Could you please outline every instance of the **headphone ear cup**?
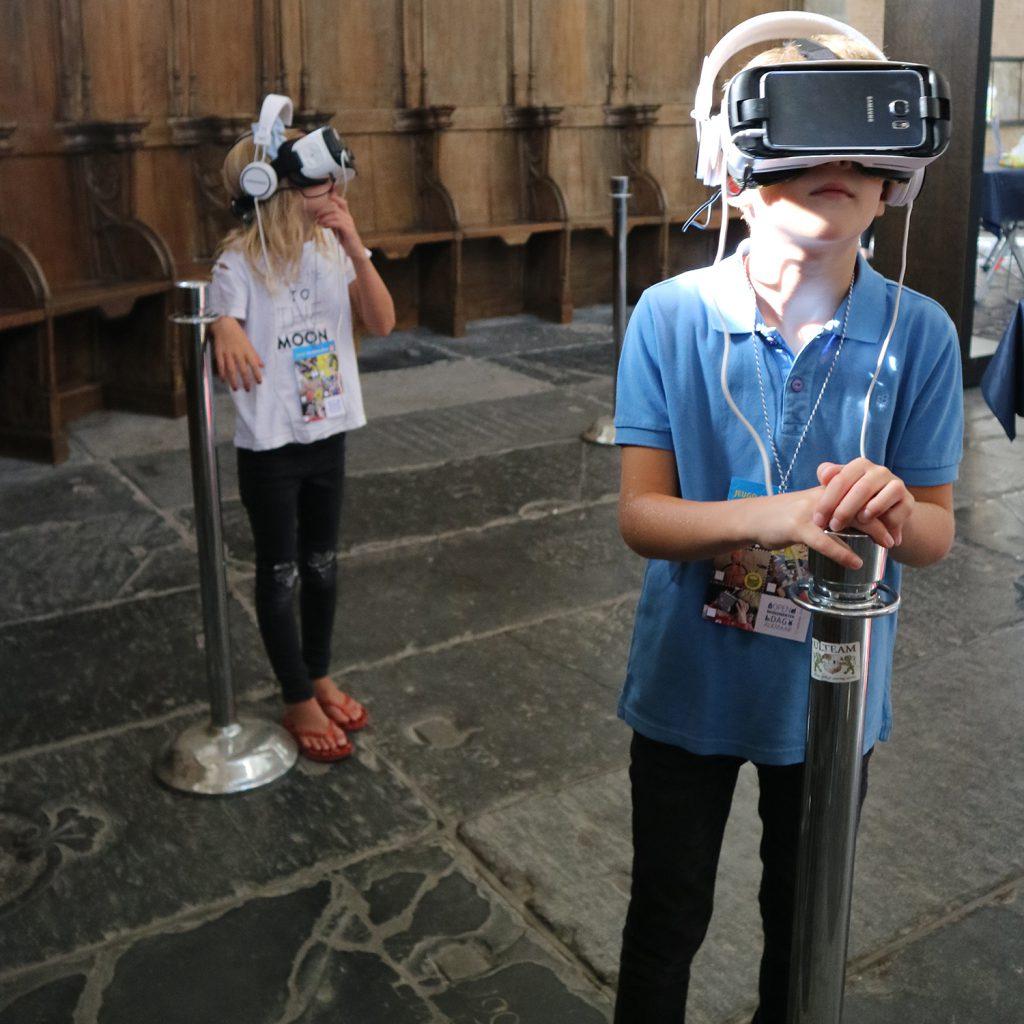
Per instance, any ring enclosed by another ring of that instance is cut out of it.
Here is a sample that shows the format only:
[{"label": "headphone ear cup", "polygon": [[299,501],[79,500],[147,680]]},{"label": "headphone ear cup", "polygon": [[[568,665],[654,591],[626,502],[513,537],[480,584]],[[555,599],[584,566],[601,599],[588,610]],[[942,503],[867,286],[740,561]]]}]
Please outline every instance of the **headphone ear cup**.
[{"label": "headphone ear cup", "polygon": [[910,179],[905,182],[890,180],[887,187],[887,193],[885,199],[887,205],[896,207],[907,205],[917,197],[923,185],[925,173],[923,167],[914,171]]},{"label": "headphone ear cup", "polygon": [[716,186],[722,183],[724,161],[721,144],[721,115],[717,114],[702,123],[697,153],[696,177],[708,186]]},{"label": "headphone ear cup", "polygon": [[264,161],[256,161],[248,164],[242,171],[239,180],[240,189],[247,195],[257,200],[264,201],[272,196],[278,187],[278,177],[274,168],[268,163]]}]

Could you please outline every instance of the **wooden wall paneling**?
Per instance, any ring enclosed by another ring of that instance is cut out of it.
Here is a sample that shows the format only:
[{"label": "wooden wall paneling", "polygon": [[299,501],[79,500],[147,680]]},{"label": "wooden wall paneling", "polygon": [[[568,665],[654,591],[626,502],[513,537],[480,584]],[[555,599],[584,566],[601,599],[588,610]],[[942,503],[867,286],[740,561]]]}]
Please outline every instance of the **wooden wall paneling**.
[{"label": "wooden wall paneling", "polygon": [[50,288],[57,291],[80,279],[83,271],[80,254],[89,250],[86,210],[79,205],[79,196],[74,189],[66,157],[55,154],[36,156],[13,155],[4,159],[0,173],[0,209],[3,214],[3,230],[5,234],[27,246],[39,263]]},{"label": "wooden wall paneling", "polygon": [[[136,103],[134,78],[140,66],[136,44],[134,5],[98,0],[77,0],[79,7],[78,18],[81,28],[81,53],[84,99],[82,115],[85,120],[118,121],[133,118],[141,108]],[[114,50],[119,50],[127,59],[110,59]]]},{"label": "wooden wall paneling", "polygon": [[527,100],[527,105],[599,106],[607,102],[613,7],[613,0],[532,0],[529,10],[532,16],[529,32],[533,89]]},{"label": "wooden wall paneling", "polygon": [[628,88],[623,102],[642,104],[686,104],[689,110],[699,79],[701,64],[705,55],[705,17],[706,3],[701,0],[629,0],[629,50],[627,56]]},{"label": "wooden wall paneling", "polygon": [[185,7],[187,37],[189,42],[186,100],[187,113],[193,117],[212,115],[229,116],[244,115],[255,121],[263,94],[264,38],[261,0],[236,0],[232,3],[210,3],[203,0],[187,0]]},{"label": "wooden wall paneling", "polygon": [[[209,273],[209,261],[218,242],[235,222],[227,209],[226,193],[221,189],[219,170],[227,146],[208,145],[204,147],[155,146],[139,150],[134,156],[135,215],[158,232],[174,255],[178,274],[184,277],[203,276]],[[197,201],[196,193],[207,188],[212,189],[202,205]],[[205,150],[208,154],[207,164],[202,163],[199,154]]]},{"label": "wooden wall paneling", "polygon": [[56,462],[68,458],[68,441],[58,422],[52,386],[53,362],[52,337],[44,311],[49,295],[45,279],[34,255],[24,246],[0,235],[0,387],[0,451],[6,455],[25,456]]},{"label": "wooden wall paneling", "polygon": [[[59,84],[56,25],[49,5],[20,2],[0,4],[0,32],[4,41],[5,58],[0,63],[0,148],[5,149],[12,145],[22,151],[30,150],[53,137],[53,122],[59,107]],[[10,139],[16,125],[19,129],[15,140]]]},{"label": "wooden wall paneling", "polygon": [[466,320],[520,313],[524,307],[524,245],[509,246],[497,238],[465,239],[462,245],[461,301],[463,314]]},{"label": "wooden wall paneling", "polygon": [[408,0],[348,0],[341,6],[334,0],[302,0],[302,34],[305,54],[303,63],[308,94],[303,97],[304,106],[335,111],[348,110],[393,109],[403,105],[402,73],[407,61],[403,31],[409,5]]},{"label": "wooden wall paneling", "polygon": [[422,6],[425,22],[423,59],[427,82],[427,103],[434,105],[450,105],[460,108],[499,107],[508,101],[509,52],[507,0],[423,0]]},{"label": "wooden wall paneling", "polygon": [[665,193],[669,221],[676,222],[685,218],[711,194],[710,190],[695,178],[696,152],[696,135],[692,125],[663,125],[657,124],[650,129],[648,139],[647,163]]},{"label": "wooden wall paneling", "polygon": [[573,303],[570,274],[571,232],[566,228],[556,232],[543,232],[532,235],[526,244],[525,249],[523,310],[557,323],[567,323],[572,321]]},{"label": "wooden wall paneling", "polygon": [[462,286],[463,254],[461,239],[456,238],[452,241],[418,245],[416,252],[418,273],[417,286],[420,313],[419,322],[443,334],[455,337],[464,336],[466,319]]},{"label": "wooden wall paneling", "polygon": [[571,241],[572,249],[570,268],[571,293],[574,306],[583,307],[599,303],[609,303],[612,298],[613,253],[608,233],[601,229],[581,229],[573,232]]}]

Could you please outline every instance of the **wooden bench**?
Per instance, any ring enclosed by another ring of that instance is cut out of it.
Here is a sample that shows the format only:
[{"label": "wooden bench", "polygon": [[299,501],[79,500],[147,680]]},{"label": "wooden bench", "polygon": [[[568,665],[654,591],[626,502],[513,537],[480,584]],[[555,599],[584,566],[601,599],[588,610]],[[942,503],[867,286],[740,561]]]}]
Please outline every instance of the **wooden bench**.
[{"label": "wooden bench", "polygon": [[[0,239],[0,453],[60,462],[68,457],[67,422],[100,408],[115,408],[174,416],[185,412],[184,374],[176,333],[169,324],[175,269],[166,243],[144,223],[123,214],[117,186],[130,175],[129,153],[82,144],[91,126],[81,126],[72,159],[54,161],[43,170],[53,178],[24,193],[29,196],[49,184],[57,195],[70,197],[71,208],[58,234],[52,221],[40,220],[38,230],[30,208],[5,217],[5,226],[13,222],[19,236]],[[110,189],[100,188],[97,176],[102,174]]]}]

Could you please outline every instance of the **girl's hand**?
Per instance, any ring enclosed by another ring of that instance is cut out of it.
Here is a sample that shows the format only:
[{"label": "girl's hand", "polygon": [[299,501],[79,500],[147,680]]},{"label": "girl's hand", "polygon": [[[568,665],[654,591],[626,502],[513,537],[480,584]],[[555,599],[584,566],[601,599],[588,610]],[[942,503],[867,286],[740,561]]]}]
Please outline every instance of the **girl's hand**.
[{"label": "girl's hand", "polygon": [[[840,530],[852,525],[888,547],[902,545],[904,525],[913,513],[915,500],[903,481],[886,468],[859,457],[845,465],[822,463],[816,473],[824,489],[812,518],[817,526]],[[890,543],[885,545],[882,536],[891,537]]]},{"label": "girl's hand", "polygon": [[[749,520],[747,532],[757,544],[768,549],[779,549],[795,544],[802,544],[821,553],[836,562],[854,569],[860,568],[862,562],[847,545],[825,533],[824,529],[813,521],[813,516],[824,495],[824,486],[810,489],[742,500],[749,503]],[[877,542],[892,546],[892,539],[878,521],[871,524],[858,524],[858,528],[872,535]]]},{"label": "girl's hand", "polygon": [[322,227],[334,231],[345,252],[354,263],[364,257],[365,249],[345,199],[333,192],[330,197],[332,203],[317,216],[317,223]]},{"label": "girl's hand", "polygon": [[262,383],[262,377],[260,371],[264,366],[240,323],[232,317],[221,317],[212,324],[212,330],[214,342],[214,360],[218,377],[230,386],[233,391],[238,389],[240,379],[245,391],[250,391],[253,381],[257,384]]}]

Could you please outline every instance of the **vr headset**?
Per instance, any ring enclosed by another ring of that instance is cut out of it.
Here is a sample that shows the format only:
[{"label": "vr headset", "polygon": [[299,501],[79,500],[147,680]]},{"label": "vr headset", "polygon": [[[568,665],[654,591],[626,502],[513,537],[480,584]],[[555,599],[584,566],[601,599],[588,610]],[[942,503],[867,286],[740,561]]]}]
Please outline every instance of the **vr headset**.
[{"label": "vr headset", "polygon": [[[884,200],[891,206],[906,205],[916,197],[923,183],[924,167],[945,152],[950,135],[950,102],[948,84],[937,71],[921,64],[888,61],[873,43],[850,26],[821,15],[780,12],[756,16],[728,32],[705,59],[692,113],[698,134],[697,178],[710,186],[722,186],[733,202],[742,189],[776,183],[817,165],[845,159],[858,164],[864,171],[892,181]],[[729,59],[739,51],[758,43],[795,37],[805,61],[749,68],[736,74],[730,82],[717,114],[712,113],[715,78]],[[839,60],[828,48],[802,37],[814,34],[841,34],[859,42],[879,57],[868,61]],[[734,192],[726,181],[727,175],[739,188]]]},{"label": "vr headset", "polygon": [[254,126],[253,134],[257,158],[242,170],[239,181],[243,195],[232,201],[231,208],[236,215],[245,217],[254,210],[256,202],[267,201],[277,190],[285,179],[300,188],[324,184],[331,180],[346,183],[356,175],[354,158],[332,126],[323,126],[298,139],[282,140],[283,128],[292,124],[293,106],[289,97],[270,93],[263,102],[258,124]]}]

